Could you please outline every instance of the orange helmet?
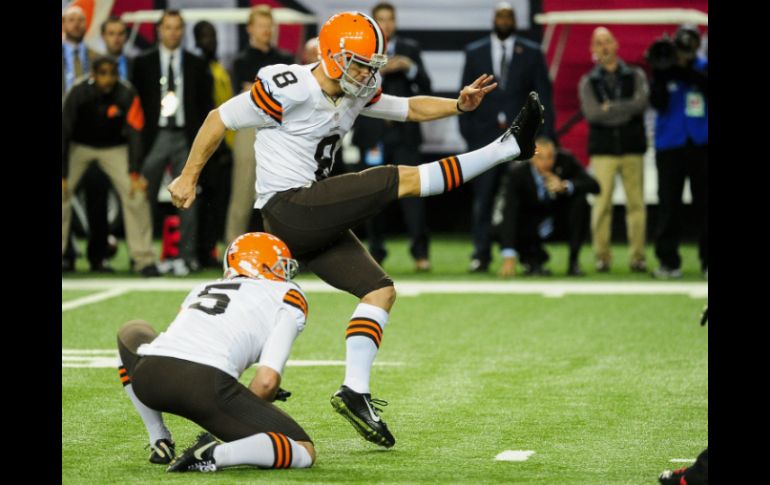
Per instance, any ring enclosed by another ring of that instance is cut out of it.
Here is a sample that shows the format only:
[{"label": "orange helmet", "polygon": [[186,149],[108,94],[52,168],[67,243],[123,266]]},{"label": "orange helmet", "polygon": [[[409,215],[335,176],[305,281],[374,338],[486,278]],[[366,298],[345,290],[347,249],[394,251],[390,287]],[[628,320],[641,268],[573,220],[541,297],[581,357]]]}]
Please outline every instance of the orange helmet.
[{"label": "orange helmet", "polygon": [[239,236],[230,244],[225,252],[223,263],[224,271],[224,278],[229,279],[240,275],[252,278],[263,278],[276,281],[282,281],[291,280],[296,274],[298,267],[297,261],[293,259],[290,250],[284,242],[271,234],[260,232],[251,232]]},{"label": "orange helmet", "polygon": [[[386,40],[378,24],[370,17],[360,12],[342,12],[329,18],[322,27],[319,34],[319,42],[320,58],[325,74],[332,79],[339,80],[341,87],[345,93],[354,96],[366,97],[374,93],[376,86],[375,73],[387,63],[386,46]],[[348,74],[348,70],[353,61],[371,68],[371,76],[364,82],[360,82]]]}]

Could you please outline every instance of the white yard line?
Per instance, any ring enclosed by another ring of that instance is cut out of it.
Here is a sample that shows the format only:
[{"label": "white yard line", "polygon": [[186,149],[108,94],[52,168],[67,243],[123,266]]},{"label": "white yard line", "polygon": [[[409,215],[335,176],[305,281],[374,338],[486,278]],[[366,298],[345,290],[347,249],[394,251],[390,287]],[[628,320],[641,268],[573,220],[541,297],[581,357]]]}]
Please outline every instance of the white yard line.
[{"label": "white yard line", "polygon": [[[118,351],[111,349],[62,349],[62,368],[117,368]],[[339,366],[345,366],[346,362],[343,360],[297,360],[289,359],[285,365],[292,367],[316,367]],[[402,366],[403,362],[375,362],[374,366]]]},{"label": "white yard line", "polygon": [[675,459],[671,459],[670,462],[675,463],[692,463],[696,461],[696,459],[695,458],[691,458],[685,459],[673,458]]},{"label": "white yard line", "polygon": [[[466,281],[408,281],[395,284],[400,296],[416,296],[427,293],[450,294],[538,294],[548,297],[562,297],[566,295],[638,295],[679,294],[698,299],[708,297],[708,282],[573,282],[556,280],[549,282],[534,282],[520,281],[498,282]],[[165,279],[144,280],[132,279],[100,279],[96,280],[82,279],[73,280],[63,279],[62,290],[86,290],[110,288],[114,290],[121,289],[128,291],[188,291],[196,285],[210,280],[199,280],[187,279],[183,280]],[[304,291],[309,292],[335,293],[340,291],[321,281],[297,281]]]},{"label": "white yard line", "polygon": [[508,461],[519,462],[526,461],[536,452],[531,450],[506,450],[495,456],[495,461]]},{"label": "white yard line", "polygon": [[[131,290],[119,286],[115,286],[103,283],[98,289],[102,289],[106,287],[111,288],[105,291],[62,303],[62,312],[74,309],[86,305],[99,302],[125,294]],[[63,285],[62,289],[66,289]]]}]

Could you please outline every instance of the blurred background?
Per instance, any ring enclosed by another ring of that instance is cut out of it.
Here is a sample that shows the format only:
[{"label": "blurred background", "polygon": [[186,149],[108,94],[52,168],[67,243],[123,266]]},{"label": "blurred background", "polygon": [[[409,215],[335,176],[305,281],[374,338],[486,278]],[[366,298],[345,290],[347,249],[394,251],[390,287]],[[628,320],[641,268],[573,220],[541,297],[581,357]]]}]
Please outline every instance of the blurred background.
[{"label": "blurred background", "polygon": [[[582,111],[578,90],[579,80],[595,66],[590,49],[594,30],[601,25],[610,29],[619,46],[617,54],[627,65],[641,68],[649,81],[653,72],[644,55],[650,44],[665,35],[673,37],[681,24],[692,24],[701,37],[697,55],[708,57],[708,2],[704,0],[677,1],[653,0],[614,0],[577,2],[565,0],[511,0],[507,2],[515,14],[515,37],[536,43],[543,52],[552,89],[553,137],[559,149],[567,150],[592,174],[589,151],[589,124]],[[273,8],[272,45],[298,63],[306,63],[305,42],[316,36],[322,23],[335,12],[356,9],[369,14],[377,2],[340,0],[288,1],[260,0],[62,0],[62,13],[74,5],[81,7],[86,17],[86,30],[83,41],[91,51],[106,52],[101,24],[111,16],[122,19],[126,27],[126,43],[122,53],[132,58],[152,48],[158,40],[155,23],[164,9],[180,9],[184,22],[183,48],[200,55],[193,28],[201,20],[211,21],[216,31],[216,60],[230,74],[234,95],[241,91],[235,70],[236,56],[251,45],[247,27],[250,8],[263,4]],[[419,45],[421,59],[430,81],[430,94],[454,98],[461,89],[468,45],[491,35],[498,1],[468,0],[461,2],[437,0],[393,0],[398,37],[411,39]],[[452,193],[426,199],[425,210],[428,232],[468,239],[468,254],[472,251],[474,188],[468,183]],[[426,162],[468,150],[469,144],[460,131],[459,116],[420,124],[419,162]],[[643,156],[643,197],[646,208],[646,245],[654,244],[660,221],[655,150],[655,110],[649,105],[643,115],[647,148]],[[686,244],[698,241],[701,217],[694,212],[689,179],[684,184],[680,239]],[[625,193],[618,178],[612,192],[611,243],[626,244]],[[387,237],[408,237],[409,233],[401,208],[395,204],[385,210],[380,226]],[[355,129],[343,146],[341,164],[334,169],[335,174],[361,169],[365,152],[354,143]],[[157,195],[158,207],[153,209],[153,233],[156,240],[163,238],[165,216],[173,214],[164,189]],[[76,241],[87,237],[90,227],[83,198],[73,201],[73,229]],[[112,190],[108,197],[109,235],[124,238],[119,199]],[[501,219],[504,193],[496,192],[492,218],[493,234]],[[226,243],[225,227],[221,227],[216,237],[219,245]],[[251,217],[249,229],[259,229],[259,218]],[[566,241],[566,233],[558,230],[554,241]],[[367,238],[367,229],[361,227],[356,231],[362,239]],[[78,254],[84,253],[83,242],[75,243]],[[587,235],[585,251],[590,252],[591,238]],[[220,197],[234,204],[229,193]],[[588,194],[588,203],[593,204],[594,196]],[[170,180],[170,171],[163,180]]]}]

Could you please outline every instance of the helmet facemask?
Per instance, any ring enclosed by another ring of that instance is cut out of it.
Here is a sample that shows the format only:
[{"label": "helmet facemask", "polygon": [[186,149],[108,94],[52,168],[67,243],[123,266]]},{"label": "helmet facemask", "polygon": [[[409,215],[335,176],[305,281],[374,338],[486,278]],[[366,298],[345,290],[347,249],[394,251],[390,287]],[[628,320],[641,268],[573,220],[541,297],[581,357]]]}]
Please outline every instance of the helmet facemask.
[{"label": "helmet facemask", "polygon": [[291,258],[279,257],[278,260],[269,271],[280,278],[290,281],[295,277],[298,271],[298,263],[295,259]]},{"label": "helmet facemask", "polygon": [[[368,97],[374,94],[376,90],[376,74],[388,61],[387,55],[374,53],[370,59],[365,58],[353,52],[347,50],[343,47],[340,52],[332,56],[332,59],[342,73],[339,79],[341,89],[347,94],[356,97]],[[349,74],[349,70],[353,63],[371,68],[371,75],[362,83]],[[342,39],[340,44],[344,44],[344,39]]]}]

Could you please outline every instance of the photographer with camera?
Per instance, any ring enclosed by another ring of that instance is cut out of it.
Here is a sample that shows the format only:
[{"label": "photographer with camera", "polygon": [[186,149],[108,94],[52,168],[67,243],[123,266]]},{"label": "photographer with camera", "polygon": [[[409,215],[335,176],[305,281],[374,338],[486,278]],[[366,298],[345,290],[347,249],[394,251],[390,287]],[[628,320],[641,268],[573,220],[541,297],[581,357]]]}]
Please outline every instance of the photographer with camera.
[{"label": "photographer with camera", "polygon": [[700,44],[700,34],[695,26],[683,25],[677,31],[673,40],[665,37],[654,42],[647,51],[646,58],[652,69],[650,103],[657,113],[655,131],[656,164],[658,173],[659,219],[655,251],[661,266],[653,272],[653,276],[660,279],[681,278],[681,258],[678,250],[681,234],[682,220],[682,194],[685,178],[689,177],[694,207],[699,221],[699,256],[704,277],[708,278],[707,202],[708,194],[708,61],[696,54]]}]

